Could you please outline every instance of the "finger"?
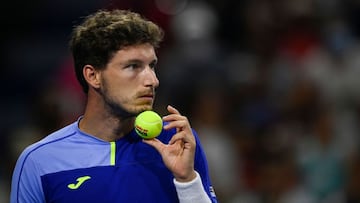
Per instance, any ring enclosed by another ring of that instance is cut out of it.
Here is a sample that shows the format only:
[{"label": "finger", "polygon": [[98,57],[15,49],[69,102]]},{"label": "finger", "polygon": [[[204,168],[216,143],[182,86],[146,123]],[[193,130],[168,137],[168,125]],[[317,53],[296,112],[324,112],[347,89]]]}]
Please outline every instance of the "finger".
[{"label": "finger", "polygon": [[180,139],[178,139],[170,143],[169,141],[169,145],[178,145],[181,149],[184,148],[184,141]]},{"label": "finger", "polygon": [[162,150],[165,146],[165,144],[164,144],[159,140],[156,138],[152,138],[154,139],[143,139],[143,142],[153,147],[159,152],[163,151]]},{"label": "finger", "polygon": [[187,119],[186,117],[179,114],[172,114],[164,116],[163,117],[162,119],[165,121],[181,120],[183,120]]},{"label": "finger", "polygon": [[185,143],[191,143],[193,145],[197,144],[195,143],[195,139],[193,135],[188,133],[189,132],[182,131],[178,133],[173,136],[169,142],[169,144],[172,144],[180,140],[184,142]]},{"label": "finger", "polygon": [[179,114],[180,115],[179,111],[177,109],[170,105],[169,106],[168,104],[167,109],[170,113]]},{"label": "finger", "polygon": [[166,126],[165,124],[163,128],[166,130],[173,129],[171,128],[183,129],[187,127],[188,126],[188,122],[185,120],[176,120],[178,121],[173,121],[166,124]]}]

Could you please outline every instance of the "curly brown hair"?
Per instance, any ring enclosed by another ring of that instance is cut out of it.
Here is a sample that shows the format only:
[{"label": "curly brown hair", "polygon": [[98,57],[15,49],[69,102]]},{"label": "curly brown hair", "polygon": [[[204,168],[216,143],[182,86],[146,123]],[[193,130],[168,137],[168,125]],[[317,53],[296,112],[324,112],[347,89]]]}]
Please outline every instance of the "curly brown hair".
[{"label": "curly brown hair", "polygon": [[82,72],[84,66],[88,64],[93,66],[98,69],[104,69],[115,53],[116,52],[126,46],[135,45],[146,43],[149,43],[157,49],[165,34],[159,26],[143,17],[139,14],[126,10],[112,10],[110,11],[100,10],[95,13],[85,17],[83,23],[73,28],[73,30],[70,41],[70,47],[73,57],[76,76],[83,89],[86,94],[89,88]]}]

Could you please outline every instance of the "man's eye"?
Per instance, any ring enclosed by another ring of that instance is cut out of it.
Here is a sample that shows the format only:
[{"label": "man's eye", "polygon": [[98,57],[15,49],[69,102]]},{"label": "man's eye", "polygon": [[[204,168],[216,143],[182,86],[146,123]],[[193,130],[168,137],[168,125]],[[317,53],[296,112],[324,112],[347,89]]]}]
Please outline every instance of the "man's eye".
[{"label": "man's eye", "polygon": [[126,66],[126,68],[130,68],[135,69],[139,67],[139,65],[137,64],[130,64]]},{"label": "man's eye", "polygon": [[151,69],[155,69],[156,67],[156,63],[153,63],[149,64],[149,65]]}]

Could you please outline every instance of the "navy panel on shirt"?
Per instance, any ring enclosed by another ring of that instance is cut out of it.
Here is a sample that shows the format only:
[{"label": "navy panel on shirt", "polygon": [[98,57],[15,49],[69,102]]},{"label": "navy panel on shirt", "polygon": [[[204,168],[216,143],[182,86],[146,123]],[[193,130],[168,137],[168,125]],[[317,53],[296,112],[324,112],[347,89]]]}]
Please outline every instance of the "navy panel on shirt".
[{"label": "navy panel on shirt", "polygon": [[[106,166],[89,168],[66,171],[45,175],[41,177],[45,195],[47,202],[55,203],[60,202],[96,202],[100,203],[113,202],[152,202],[156,203],[167,202],[178,202],[175,188],[172,181],[172,174],[160,164],[156,162],[152,162],[145,165],[140,165],[136,164],[124,166]],[[87,176],[91,177],[79,183],[77,178]],[[75,189],[70,189],[67,185],[72,184],[79,187]]]}]

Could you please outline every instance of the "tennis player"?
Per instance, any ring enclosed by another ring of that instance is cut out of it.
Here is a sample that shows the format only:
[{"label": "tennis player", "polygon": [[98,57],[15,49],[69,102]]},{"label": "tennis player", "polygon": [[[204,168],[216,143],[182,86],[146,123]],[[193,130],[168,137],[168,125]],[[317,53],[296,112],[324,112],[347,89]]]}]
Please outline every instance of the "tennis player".
[{"label": "tennis player", "polygon": [[134,130],[134,118],[141,112],[152,109],[155,97],[155,90],[160,84],[155,72],[157,61],[156,49],[163,38],[163,31],[157,25],[134,12],[123,10],[100,10],[86,17],[82,23],[74,28],[70,42],[76,75],[78,80],[87,96],[86,106],[83,114],[77,121],[56,131],[26,148],[18,159],[13,174],[11,190],[11,203],[41,203],[45,202],[60,203],[78,202],[95,203],[119,202],[124,203],[166,203],[185,202],[194,203],[217,202],[210,180],[206,158],[196,133],[191,127],[187,118],[171,105],[167,107],[168,114],[163,117],[164,126],[160,135],[156,139],[144,140],[138,136]]}]

